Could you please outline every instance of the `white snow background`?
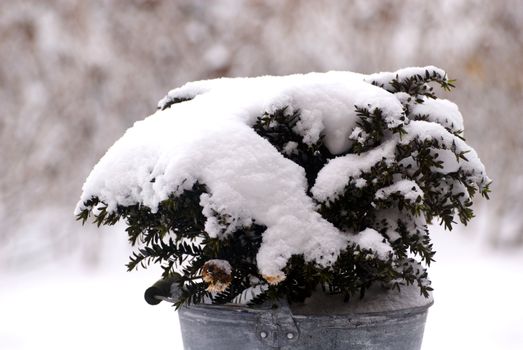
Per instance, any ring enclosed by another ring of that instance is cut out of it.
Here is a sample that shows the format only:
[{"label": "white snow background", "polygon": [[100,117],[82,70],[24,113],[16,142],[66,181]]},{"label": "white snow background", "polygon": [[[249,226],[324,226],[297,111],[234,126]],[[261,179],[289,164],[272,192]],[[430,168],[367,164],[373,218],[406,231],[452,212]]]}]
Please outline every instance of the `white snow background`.
[{"label": "white snow background", "polygon": [[[28,350],[38,349],[61,350],[124,349],[131,350],[160,348],[183,349],[176,311],[165,302],[152,307],[143,300],[144,290],[158,278],[160,271],[154,268],[126,273],[124,265],[129,251],[122,225],[101,233],[104,237],[104,249],[100,268],[87,268],[76,258],[60,259],[31,271],[12,273],[0,272],[0,350]],[[458,228],[451,232],[432,226],[437,262],[428,270],[433,282],[435,304],[430,307],[422,350],[460,349],[491,350],[520,350],[523,343],[523,299],[520,294],[523,287],[523,256],[520,250],[505,252],[493,251],[482,243],[481,223],[477,223],[468,230]]]}]

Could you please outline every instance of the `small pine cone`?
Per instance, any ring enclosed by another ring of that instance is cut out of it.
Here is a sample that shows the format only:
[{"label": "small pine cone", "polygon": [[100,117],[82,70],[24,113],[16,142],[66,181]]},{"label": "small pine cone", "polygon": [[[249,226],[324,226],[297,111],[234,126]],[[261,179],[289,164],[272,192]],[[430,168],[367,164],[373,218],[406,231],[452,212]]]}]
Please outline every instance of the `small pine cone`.
[{"label": "small pine cone", "polygon": [[207,291],[212,292],[222,292],[231,284],[232,278],[232,270],[231,266],[228,261],[224,260],[215,259],[209,260],[203,265],[202,274],[204,282],[208,283]]},{"label": "small pine cone", "polygon": [[262,275],[263,278],[271,285],[276,285],[286,279],[286,278],[285,274],[281,273],[282,274],[272,275]]}]

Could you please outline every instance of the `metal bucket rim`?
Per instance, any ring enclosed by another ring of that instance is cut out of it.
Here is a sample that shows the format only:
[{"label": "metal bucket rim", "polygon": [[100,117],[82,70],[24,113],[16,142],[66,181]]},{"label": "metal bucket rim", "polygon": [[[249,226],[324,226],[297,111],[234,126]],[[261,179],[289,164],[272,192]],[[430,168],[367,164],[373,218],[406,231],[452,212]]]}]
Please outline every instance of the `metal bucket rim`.
[{"label": "metal bucket rim", "polygon": [[[292,314],[293,317],[308,317],[312,316],[320,318],[351,317],[392,317],[407,314],[416,314],[425,312],[430,307],[434,304],[434,300],[431,298],[427,304],[419,306],[406,307],[384,311],[366,312],[341,313],[317,314],[313,313],[307,314]],[[239,312],[243,313],[260,314],[278,310],[280,308],[272,308],[268,307],[264,308],[254,308],[236,304],[205,304],[201,303],[199,304],[185,305],[181,307],[188,311],[192,310],[197,311],[208,311],[212,312],[214,311],[235,313]]]}]

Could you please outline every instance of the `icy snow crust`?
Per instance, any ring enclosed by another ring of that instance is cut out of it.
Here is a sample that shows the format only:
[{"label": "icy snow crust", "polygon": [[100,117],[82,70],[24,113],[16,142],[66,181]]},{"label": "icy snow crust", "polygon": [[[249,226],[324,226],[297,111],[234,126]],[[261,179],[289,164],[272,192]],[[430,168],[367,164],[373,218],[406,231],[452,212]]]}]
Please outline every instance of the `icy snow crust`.
[{"label": "icy snow crust", "polygon": [[[257,257],[260,274],[283,278],[282,269],[293,254],[303,254],[305,259],[329,267],[350,242],[374,251],[378,257],[385,258],[392,250],[385,237],[370,229],[358,234],[342,232],[315,212],[316,202],[306,194],[307,184],[304,169],[285,157],[251,128],[259,116],[286,107],[288,113],[300,110],[300,121],[296,127],[306,143],[315,143],[322,137],[331,154],[343,154],[354,141],[350,137],[356,127],[357,117],[354,106],[365,106],[371,109],[380,108],[389,125],[399,125],[404,118],[403,107],[399,97],[371,84],[377,77],[345,72],[330,72],[279,77],[227,78],[189,83],[170,92],[159,104],[160,109],[174,99],[193,99],[158,111],[144,120],[137,122],[108,151],[94,168],[83,186],[83,193],[76,209],[77,214],[86,209],[84,203],[94,196],[107,205],[109,213],[119,206],[128,206],[140,203],[156,211],[160,202],[172,194],[180,194],[198,182],[206,185],[208,193],[201,195],[200,202],[207,220],[205,228],[211,237],[222,237],[237,228],[254,222],[267,226]],[[409,137],[400,140],[396,135],[377,148],[360,155],[348,154],[331,160],[319,174],[312,191],[315,201],[326,201],[339,195],[352,177],[361,188],[366,182],[357,176],[382,159],[393,159],[395,146],[417,136],[427,138],[448,135],[443,141],[450,142],[456,138],[440,125],[426,121],[414,121],[408,125]],[[457,146],[468,152],[467,156],[474,164],[459,163],[449,157],[447,167],[452,170],[458,166],[483,167],[476,155],[464,142]],[[215,217],[215,212],[229,215],[229,226],[223,227]],[[455,112],[450,119],[458,129],[460,125]],[[285,152],[292,152],[294,145],[289,144]]]}]

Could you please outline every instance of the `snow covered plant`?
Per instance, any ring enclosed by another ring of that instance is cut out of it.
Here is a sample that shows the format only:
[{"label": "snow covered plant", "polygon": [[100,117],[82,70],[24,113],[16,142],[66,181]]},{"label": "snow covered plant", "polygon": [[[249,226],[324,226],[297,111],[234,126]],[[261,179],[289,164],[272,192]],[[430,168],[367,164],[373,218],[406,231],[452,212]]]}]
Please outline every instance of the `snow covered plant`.
[{"label": "snow covered plant", "polygon": [[158,112],[132,126],[108,151],[94,168],[83,186],[83,193],[76,209],[77,218],[85,222],[92,214],[97,224],[112,225],[121,219],[125,221],[130,242],[136,247],[128,265],[129,270],[152,263],[161,264],[163,277],[172,279],[179,287],[177,306],[187,303],[260,302],[269,298],[286,298],[290,301],[304,300],[315,290],[352,297],[362,296],[372,284],[398,289],[405,284],[418,286],[421,294],[428,296],[431,289],[426,270],[434,256],[427,225],[436,219],[450,230],[457,219],[465,224],[473,217],[472,196],[478,192],[487,197],[490,181],[476,152],[464,141],[462,116],[454,103],[436,97],[432,83],[448,91],[454,85],[443,70],[430,66],[369,75],[346,72],[311,73],[303,75],[230,78],[193,82],[173,90],[159,102]]}]

